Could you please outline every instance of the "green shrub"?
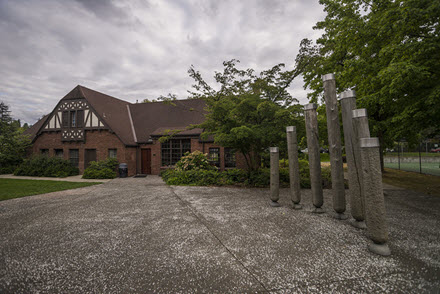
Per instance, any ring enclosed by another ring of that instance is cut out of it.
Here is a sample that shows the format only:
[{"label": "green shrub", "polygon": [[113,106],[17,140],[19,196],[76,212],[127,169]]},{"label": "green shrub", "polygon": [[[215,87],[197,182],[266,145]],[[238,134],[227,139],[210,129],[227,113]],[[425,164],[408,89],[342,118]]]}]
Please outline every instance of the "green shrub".
[{"label": "green shrub", "polygon": [[17,167],[18,166],[1,166],[0,169],[0,174],[12,174]]},{"label": "green shrub", "polygon": [[118,161],[114,158],[108,158],[108,159],[101,161],[91,161],[89,167],[86,168],[82,177],[82,178],[87,179],[112,179],[117,177],[116,169],[118,165]]},{"label": "green shrub", "polygon": [[239,183],[243,183],[244,184],[248,177],[248,175],[247,171],[239,169],[233,168],[235,169],[229,169],[221,173],[226,185],[231,185]]},{"label": "green shrub", "polygon": [[72,165],[70,161],[62,159],[58,157],[50,157],[42,155],[38,156],[35,156],[25,160],[14,172],[14,175],[23,176],[50,177],[64,177],[71,176],[79,174],[79,170]]},{"label": "green shrub", "polygon": [[[262,168],[260,169],[249,173],[246,171],[238,169],[233,169],[222,172],[211,170],[190,170],[186,171],[169,169],[161,172],[161,175],[164,181],[169,185],[188,185],[203,186],[214,185],[218,186],[227,185],[239,185],[255,187],[268,187],[270,184],[270,168]],[[304,160],[299,160],[300,172],[300,183],[302,188],[311,188],[308,161]],[[283,187],[288,187],[290,181],[288,168],[280,168],[280,185]],[[326,167],[322,169],[322,180],[324,188],[331,188],[331,181],[330,168]]]},{"label": "green shrub", "polygon": [[217,168],[209,163],[207,156],[207,154],[203,154],[203,153],[199,151],[195,151],[191,153],[187,152],[176,164],[174,169],[182,171],[197,170],[217,170]]}]

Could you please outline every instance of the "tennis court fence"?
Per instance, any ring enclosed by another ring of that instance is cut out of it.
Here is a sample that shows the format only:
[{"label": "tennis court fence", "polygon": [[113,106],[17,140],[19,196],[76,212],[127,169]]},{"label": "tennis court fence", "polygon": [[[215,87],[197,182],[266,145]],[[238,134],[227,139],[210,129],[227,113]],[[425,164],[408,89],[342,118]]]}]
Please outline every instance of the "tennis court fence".
[{"label": "tennis court fence", "polygon": [[440,176],[440,142],[426,141],[420,143],[420,144],[412,146],[404,141],[402,141],[395,144],[394,148],[386,148],[384,155],[384,167],[426,174]]}]

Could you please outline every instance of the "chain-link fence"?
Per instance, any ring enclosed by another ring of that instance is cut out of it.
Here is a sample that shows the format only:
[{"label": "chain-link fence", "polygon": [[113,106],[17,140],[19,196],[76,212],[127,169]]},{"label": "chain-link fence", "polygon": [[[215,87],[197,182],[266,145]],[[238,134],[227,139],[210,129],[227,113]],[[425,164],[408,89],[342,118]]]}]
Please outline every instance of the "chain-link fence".
[{"label": "chain-link fence", "polygon": [[411,145],[403,140],[396,142],[393,148],[386,148],[384,155],[384,166],[387,168],[397,169],[401,170],[433,175],[440,176],[440,141],[432,140],[427,140],[422,142],[417,145]]}]

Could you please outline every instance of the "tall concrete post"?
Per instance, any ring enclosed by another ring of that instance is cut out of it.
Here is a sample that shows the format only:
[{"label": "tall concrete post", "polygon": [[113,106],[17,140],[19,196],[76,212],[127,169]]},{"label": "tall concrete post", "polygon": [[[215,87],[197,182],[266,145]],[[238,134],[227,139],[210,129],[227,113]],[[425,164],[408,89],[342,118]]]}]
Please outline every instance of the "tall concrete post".
[{"label": "tall concrete post", "polygon": [[[355,161],[361,163],[357,165],[356,164],[357,172],[359,176],[361,194],[361,205],[363,213],[365,220],[365,195],[364,197],[365,192],[364,185],[362,179],[363,175],[362,168],[361,152],[359,143],[361,138],[369,138],[370,136],[367,111],[366,109],[356,109],[352,111],[352,115],[354,143],[353,146]],[[360,228],[364,228],[364,223],[356,222],[351,223],[355,226],[359,225]]]},{"label": "tall concrete post", "polygon": [[301,209],[302,207],[300,203],[301,199],[300,188],[300,178],[299,167],[298,150],[297,135],[295,126],[286,126],[287,139],[288,151],[289,167],[290,189],[290,193],[293,206],[294,209]]},{"label": "tall concrete post", "polygon": [[361,166],[361,161],[359,152],[355,155],[355,149],[359,149],[359,141],[355,136],[353,128],[353,119],[352,112],[356,107],[356,96],[355,91],[350,90],[341,93],[340,98],[342,117],[344,138],[346,155],[348,170],[349,194],[351,209],[351,214],[355,220],[350,223],[355,227],[364,229],[366,228],[364,210],[362,198],[361,183],[361,176],[359,173],[361,169],[358,170],[357,166]]},{"label": "tall concrete post", "polygon": [[270,191],[271,203],[270,201],[271,206],[275,207],[279,207],[281,205],[278,203],[279,197],[279,148],[277,147],[270,147]]},{"label": "tall concrete post", "polygon": [[327,123],[329,148],[330,156],[332,184],[333,206],[336,213],[335,218],[340,219],[346,219],[349,217],[344,213],[346,209],[345,189],[344,180],[344,176],[342,156],[341,137],[339,119],[338,103],[336,93],[336,83],[334,74],[327,74],[322,76],[324,91],[324,96],[326,105]]},{"label": "tall concrete post", "polygon": [[313,212],[316,213],[323,213],[324,211],[321,207],[323,204],[323,191],[322,186],[321,167],[320,163],[319,142],[318,126],[317,115],[317,105],[313,103],[304,105],[305,120],[306,124],[307,146],[308,150],[309,164],[311,185],[311,189],[313,204],[315,208]]},{"label": "tall concrete post", "polygon": [[388,230],[386,218],[385,204],[382,183],[382,177],[380,161],[380,157],[379,142],[378,138],[361,138],[360,143],[363,172],[363,181],[365,189],[366,218],[368,233],[373,242],[368,247],[371,252],[381,255],[386,256],[390,255],[391,253],[387,243],[388,241]]}]

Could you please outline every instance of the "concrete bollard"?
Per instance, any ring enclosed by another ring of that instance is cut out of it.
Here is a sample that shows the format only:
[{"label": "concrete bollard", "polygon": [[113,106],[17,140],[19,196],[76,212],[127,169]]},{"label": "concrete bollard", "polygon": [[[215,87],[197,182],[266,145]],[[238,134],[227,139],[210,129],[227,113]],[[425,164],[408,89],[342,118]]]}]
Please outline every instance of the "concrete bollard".
[{"label": "concrete bollard", "polygon": [[319,139],[318,128],[317,115],[316,108],[317,110],[317,105],[313,103],[307,104],[304,107],[306,126],[307,144],[309,160],[310,175],[311,185],[311,189],[313,204],[315,208],[313,211],[315,213],[323,213],[324,211],[321,207],[323,204],[323,194],[322,183],[321,170],[319,148]]},{"label": "concrete bollard", "polygon": [[279,197],[279,148],[277,147],[270,147],[270,192],[271,200],[270,205],[273,207],[278,207],[281,205],[278,203]]},{"label": "concrete bollard", "polygon": [[297,135],[295,126],[286,126],[287,140],[288,150],[289,168],[290,188],[290,192],[292,203],[294,209],[301,209],[302,207],[300,203],[301,199],[300,188],[300,176],[299,169],[298,150]]},{"label": "concrete bollard", "polygon": [[326,106],[328,137],[330,157],[331,167],[332,188],[333,202],[333,208],[336,213],[335,218],[343,220],[347,219],[349,217],[344,213],[346,209],[345,189],[344,180],[344,175],[342,157],[341,137],[339,119],[338,104],[336,94],[336,83],[334,74],[327,74],[322,76],[324,91],[324,95]]},{"label": "concrete bollard", "polygon": [[355,136],[353,128],[353,119],[352,112],[356,107],[356,96],[355,91],[350,90],[342,93],[341,92],[340,99],[345,147],[348,170],[349,194],[351,209],[351,214],[354,219],[351,223],[354,227],[365,229],[366,227],[364,210],[362,198],[361,184],[361,174],[360,176],[361,169],[356,168],[361,165],[360,153],[355,154],[355,149],[359,149],[359,140]]},{"label": "concrete bollard", "polygon": [[379,142],[378,138],[361,138],[360,142],[363,176],[363,181],[365,189],[365,203],[367,227],[369,236],[373,242],[368,247],[371,252],[381,255],[386,256],[390,255],[391,253],[387,243],[388,241],[388,230],[386,218],[385,204],[382,183],[382,176],[380,162],[380,157]]},{"label": "concrete bollard", "polygon": [[[352,111],[353,132],[355,140],[354,139],[355,144],[353,145],[354,149],[354,154],[356,162],[360,162],[360,164],[356,166],[360,179],[361,187],[360,185],[361,193],[361,200],[364,218],[365,220],[365,198],[364,194],[365,192],[362,177],[363,176],[362,167],[361,152],[359,142],[360,138],[369,138],[370,136],[367,111],[366,109],[356,109]],[[359,223],[360,227],[362,228],[363,223]],[[353,225],[355,226],[358,224],[354,221]]]}]

